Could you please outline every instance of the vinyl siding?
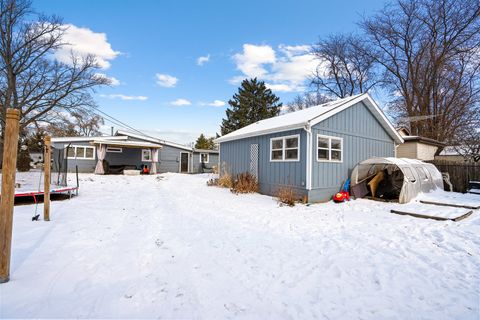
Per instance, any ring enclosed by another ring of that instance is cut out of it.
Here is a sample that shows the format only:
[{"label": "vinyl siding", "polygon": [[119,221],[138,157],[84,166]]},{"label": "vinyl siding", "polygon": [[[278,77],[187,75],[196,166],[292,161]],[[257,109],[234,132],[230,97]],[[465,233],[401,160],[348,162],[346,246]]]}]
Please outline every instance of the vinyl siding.
[{"label": "vinyl siding", "polygon": [[[309,193],[309,200],[311,202],[328,200],[333,194],[339,190],[342,184],[350,175],[356,164],[363,160],[373,157],[393,157],[395,153],[394,148],[394,141],[363,103],[360,102],[355,105],[335,115],[316,125],[312,129],[312,189]],[[317,162],[317,134],[343,138],[343,161],[340,163],[328,162]]]},{"label": "vinyl siding", "polygon": [[[200,161],[200,153],[198,152],[194,152],[193,154],[192,173],[202,173],[202,167]],[[218,166],[219,162],[219,154],[217,153],[209,153],[209,162],[205,165],[209,168],[213,167],[214,166]]]},{"label": "vinyl siding", "polygon": [[[306,193],[305,189],[306,185],[306,152],[306,132],[303,130],[292,130],[288,131],[225,142],[221,143],[220,148],[220,166],[235,176],[240,173],[250,171],[250,146],[253,144],[259,144],[258,171],[258,178],[261,193],[271,195],[275,195],[279,187],[286,186],[292,187],[300,196]],[[300,148],[299,152],[300,160],[289,162],[270,162],[270,139],[274,137],[279,137],[292,135],[296,134],[300,135]]]}]

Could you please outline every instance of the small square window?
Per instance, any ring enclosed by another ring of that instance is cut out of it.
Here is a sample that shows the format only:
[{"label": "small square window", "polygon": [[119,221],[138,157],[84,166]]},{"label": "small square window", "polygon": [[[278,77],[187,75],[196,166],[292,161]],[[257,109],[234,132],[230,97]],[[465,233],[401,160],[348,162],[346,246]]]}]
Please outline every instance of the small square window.
[{"label": "small square window", "polygon": [[152,160],[151,150],[149,149],[142,149],[142,161],[145,162],[151,162]]},{"label": "small square window", "polygon": [[338,162],[342,162],[343,143],[343,139],[338,137],[334,137],[319,135],[317,135],[317,161]]}]

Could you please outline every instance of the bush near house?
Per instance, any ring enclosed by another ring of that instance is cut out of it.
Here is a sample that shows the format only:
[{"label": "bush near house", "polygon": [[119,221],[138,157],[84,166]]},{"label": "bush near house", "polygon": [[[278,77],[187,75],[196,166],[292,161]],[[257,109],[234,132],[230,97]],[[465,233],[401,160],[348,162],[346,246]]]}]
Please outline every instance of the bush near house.
[{"label": "bush near house", "polygon": [[280,187],[277,193],[278,202],[282,205],[292,206],[291,207],[295,206],[295,202],[297,201],[297,198],[292,188],[287,186],[285,187]]},{"label": "bush near house", "polygon": [[257,193],[259,190],[259,186],[256,177],[248,172],[244,172],[237,175],[237,176],[233,183],[233,187],[231,189],[232,192],[237,193]]}]

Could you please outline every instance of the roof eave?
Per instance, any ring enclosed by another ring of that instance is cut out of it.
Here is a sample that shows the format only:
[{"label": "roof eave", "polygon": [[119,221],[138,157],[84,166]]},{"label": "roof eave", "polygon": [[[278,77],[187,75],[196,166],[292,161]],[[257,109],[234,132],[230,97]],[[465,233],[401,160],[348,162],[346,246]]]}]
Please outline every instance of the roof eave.
[{"label": "roof eave", "polygon": [[230,137],[224,136],[226,137],[220,137],[214,140],[215,143],[220,143],[237,140],[243,139],[251,137],[264,135],[269,134],[291,130],[306,128],[304,127],[309,123],[307,122],[302,122],[295,124],[286,126],[278,127],[271,129],[263,130]]}]

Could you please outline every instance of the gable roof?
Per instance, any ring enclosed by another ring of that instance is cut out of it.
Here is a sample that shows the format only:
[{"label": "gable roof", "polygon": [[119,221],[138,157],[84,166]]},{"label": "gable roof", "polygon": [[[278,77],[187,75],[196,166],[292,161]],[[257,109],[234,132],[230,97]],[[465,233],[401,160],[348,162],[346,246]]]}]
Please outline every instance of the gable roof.
[{"label": "gable roof", "polygon": [[257,122],[235,131],[216,139],[216,142],[220,143],[244,138],[295,129],[308,129],[313,126],[354,105],[359,102],[363,102],[372,113],[389,135],[394,139],[396,143],[403,143],[403,139],[398,133],[383,112],[369,95],[365,94],[356,95],[333,101],[320,105],[263,120]]}]

